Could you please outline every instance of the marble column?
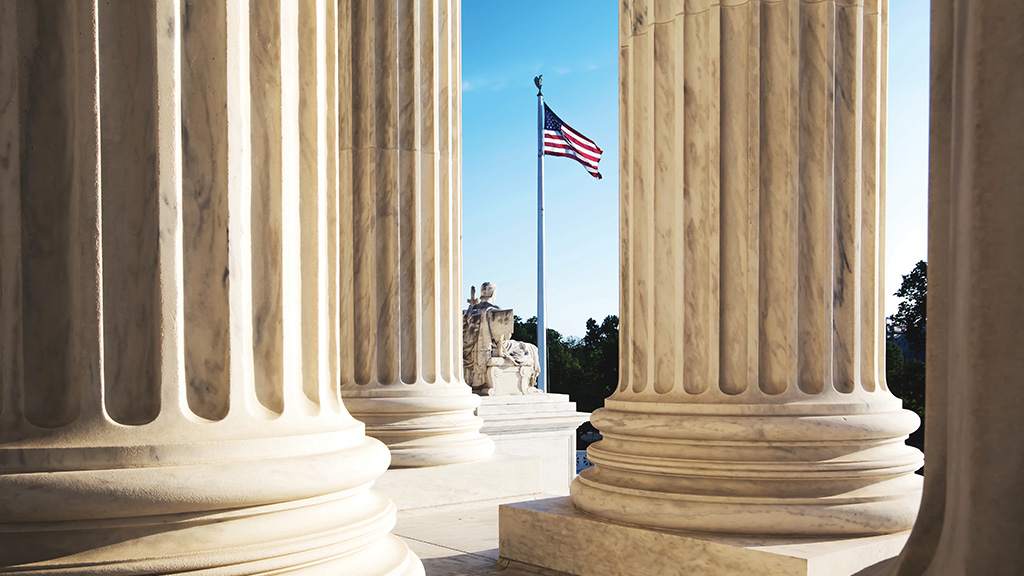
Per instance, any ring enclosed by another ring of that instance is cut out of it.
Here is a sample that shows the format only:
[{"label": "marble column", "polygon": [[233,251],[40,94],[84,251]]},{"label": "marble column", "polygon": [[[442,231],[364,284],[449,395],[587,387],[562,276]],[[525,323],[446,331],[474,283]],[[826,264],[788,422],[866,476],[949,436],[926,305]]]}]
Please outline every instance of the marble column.
[{"label": "marble column", "polygon": [[462,378],[461,279],[461,175],[460,24],[458,0],[385,0],[374,2],[343,2],[339,35],[352,41],[339,46],[339,83],[348,104],[339,111],[340,172],[340,227],[352,230],[340,246],[339,340],[343,351],[339,369],[342,393],[349,411],[367,425],[367,433],[385,442],[392,451],[392,467],[417,467],[474,461],[490,457],[494,443],[480,432],[483,422],[474,412],[480,402]]},{"label": "marble column", "polygon": [[927,469],[921,513],[901,557],[883,573],[904,576],[932,575],[1019,574],[1024,566],[1024,537],[1020,519],[1024,514],[1024,494],[1019,487],[1024,471],[1024,385],[1024,353],[1021,342],[1024,245],[1024,165],[1019,161],[1024,144],[1024,43],[1024,4],[1014,1],[933,0],[931,4],[931,59],[928,296],[926,446]]},{"label": "marble column", "polygon": [[332,1],[136,0],[28,0],[0,2],[0,573],[91,574],[423,574],[421,562],[391,532],[396,507],[369,487],[388,466],[388,453],[341,405],[337,373],[340,353],[333,313],[338,291],[332,260],[342,233],[336,225],[338,157],[328,129],[336,113],[336,6]]},{"label": "marble column", "polygon": [[911,528],[920,500],[922,455],[903,441],[920,423],[887,388],[884,376],[883,248],[886,1],[882,0],[767,1],[727,0],[635,0],[623,3],[620,18],[620,137],[621,347],[619,386],[591,420],[605,438],[587,451],[595,466],[576,479],[571,492],[576,507],[603,518],[661,528],[766,535],[849,535],[893,532]]}]

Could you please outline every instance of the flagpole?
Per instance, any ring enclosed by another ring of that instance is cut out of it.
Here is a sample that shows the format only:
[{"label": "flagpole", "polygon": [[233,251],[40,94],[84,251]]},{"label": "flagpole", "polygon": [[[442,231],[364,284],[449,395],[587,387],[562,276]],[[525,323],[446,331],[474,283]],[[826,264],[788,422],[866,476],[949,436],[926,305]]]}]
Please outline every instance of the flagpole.
[{"label": "flagpole", "polygon": [[544,152],[543,141],[544,119],[544,105],[542,91],[542,76],[537,76],[534,81],[538,89],[538,223],[538,272],[537,277],[538,281],[537,296],[538,300],[537,309],[537,342],[540,370],[538,378],[538,387],[541,392],[548,392],[547,377],[547,357],[545,311],[545,247],[544,234],[545,230],[544,209]]}]

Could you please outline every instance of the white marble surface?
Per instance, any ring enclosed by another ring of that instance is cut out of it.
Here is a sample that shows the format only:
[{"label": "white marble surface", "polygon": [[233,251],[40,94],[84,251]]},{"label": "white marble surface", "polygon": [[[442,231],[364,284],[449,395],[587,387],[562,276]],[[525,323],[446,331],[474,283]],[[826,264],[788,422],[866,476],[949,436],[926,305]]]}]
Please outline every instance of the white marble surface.
[{"label": "white marble surface", "polygon": [[589,418],[589,414],[576,411],[574,402],[570,402],[568,395],[539,393],[526,396],[484,396],[478,413],[485,422],[482,431],[495,441],[496,454],[533,458],[539,461],[540,473],[542,478],[541,491],[551,495],[568,495],[569,486],[575,476],[576,429]]},{"label": "white marble surface", "polygon": [[705,1],[623,2],[620,17],[620,234],[621,242],[620,379],[618,388],[591,420],[605,438],[588,448],[594,467],[584,471],[572,486],[572,499],[581,509],[607,519],[670,529],[777,535],[863,535],[907,530],[913,523],[920,499],[920,452],[903,444],[919,423],[884,386],[880,278],[883,163],[864,161],[865,155],[885,156],[883,100],[885,69],[877,11],[855,2],[723,2]]},{"label": "white marble surface", "polygon": [[338,240],[339,229],[327,227],[330,200],[339,189],[325,177],[328,161],[323,112],[335,102],[325,67],[326,38],[338,35],[322,0],[280,3],[278,10],[254,11],[232,0],[141,3],[119,0],[99,3],[0,3],[0,229],[0,573],[296,573],[423,574],[421,562],[391,533],[397,508],[370,487],[389,465],[389,453],[341,406],[333,358],[339,355],[337,326],[329,320],[338,285],[328,281],[328,246]]},{"label": "white marble surface", "polygon": [[445,465],[485,460],[494,452],[493,440],[479,432],[483,423],[474,411],[480,403],[480,397],[473,394],[465,384],[455,383],[444,387],[422,383],[417,387],[401,385],[362,397],[346,397],[344,401],[347,408],[367,426],[368,433],[388,445],[392,458],[392,468],[402,468]]},{"label": "white marble surface", "polygon": [[391,469],[384,473],[375,483],[375,489],[393,500],[401,511],[448,506],[476,505],[480,502],[531,498],[543,493],[542,461],[537,457],[496,454],[482,461],[435,466]]},{"label": "white marble surface", "polygon": [[557,576],[561,574],[533,566],[510,562],[498,557],[498,502],[489,502],[471,506],[435,508],[419,510],[400,511],[395,531],[423,561],[427,573],[431,576],[479,576],[490,575],[513,576]]},{"label": "white marble surface", "polygon": [[[876,158],[884,153],[884,116],[879,113],[885,78],[877,7],[829,2],[768,3],[759,7],[746,2],[674,2],[623,3],[621,40],[621,180],[622,366],[626,366],[618,395],[653,401],[731,403],[793,402],[810,395],[829,402],[852,393],[866,398],[883,386],[879,280],[884,167]],[[799,20],[799,37],[791,24]]]},{"label": "white marble surface", "polygon": [[341,16],[339,26],[351,33],[351,44],[339,61],[340,105],[340,154],[351,159],[350,170],[340,172],[339,218],[350,237],[343,239],[339,251],[340,298],[338,319],[340,347],[339,376],[342,394],[350,412],[367,425],[367,433],[390,446],[393,467],[433,466],[480,460],[493,453],[493,443],[478,431],[483,422],[472,413],[478,402],[462,379],[461,262],[458,250],[461,241],[458,124],[458,76],[452,74],[460,59],[460,24],[456,1],[442,0],[423,10],[416,4],[391,0],[377,3],[354,2]]}]

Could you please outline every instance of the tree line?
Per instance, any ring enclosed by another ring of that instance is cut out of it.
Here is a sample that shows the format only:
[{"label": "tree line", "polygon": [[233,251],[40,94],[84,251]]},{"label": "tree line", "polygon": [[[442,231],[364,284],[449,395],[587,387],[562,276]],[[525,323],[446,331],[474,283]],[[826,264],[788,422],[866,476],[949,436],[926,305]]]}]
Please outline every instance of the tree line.
[{"label": "tree line", "polygon": [[[577,403],[577,408],[582,411],[591,412],[603,406],[604,399],[613,392],[618,380],[619,318],[610,314],[600,323],[593,319],[587,320],[585,337],[564,336],[554,329],[547,328],[547,355],[549,392],[567,394]],[[516,315],[512,339],[537,344],[537,317],[532,317],[524,321]]]}]

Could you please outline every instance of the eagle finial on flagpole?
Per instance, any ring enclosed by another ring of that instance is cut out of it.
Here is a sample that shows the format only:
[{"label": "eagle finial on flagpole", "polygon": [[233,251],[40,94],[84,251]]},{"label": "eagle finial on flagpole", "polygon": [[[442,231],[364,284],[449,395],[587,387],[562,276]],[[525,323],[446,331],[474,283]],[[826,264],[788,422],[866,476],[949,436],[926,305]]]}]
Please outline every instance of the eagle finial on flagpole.
[{"label": "eagle finial on flagpole", "polygon": [[537,86],[538,90],[538,95],[541,95],[542,87],[542,75],[539,75],[534,78],[535,85]]}]

